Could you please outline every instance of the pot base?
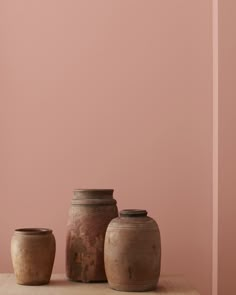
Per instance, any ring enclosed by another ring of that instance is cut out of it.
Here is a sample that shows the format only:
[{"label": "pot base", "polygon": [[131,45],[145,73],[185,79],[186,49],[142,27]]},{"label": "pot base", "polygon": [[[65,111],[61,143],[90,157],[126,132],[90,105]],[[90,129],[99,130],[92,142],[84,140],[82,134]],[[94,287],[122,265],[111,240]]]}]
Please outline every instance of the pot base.
[{"label": "pot base", "polygon": [[47,279],[47,281],[43,281],[35,282],[36,281],[32,282],[17,282],[17,281],[15,282],[19,285],[34,286],[46,285],[50,283],[49,282]]},{"label": "pot base", "polygon": [[157,284],[155,283],[151,285],[127,285],[127,283],[124,287],[124,285],[116,284],[109,284],[109,287],[117,291],[130,292],[140,292],[151,291],[157,289]]}]

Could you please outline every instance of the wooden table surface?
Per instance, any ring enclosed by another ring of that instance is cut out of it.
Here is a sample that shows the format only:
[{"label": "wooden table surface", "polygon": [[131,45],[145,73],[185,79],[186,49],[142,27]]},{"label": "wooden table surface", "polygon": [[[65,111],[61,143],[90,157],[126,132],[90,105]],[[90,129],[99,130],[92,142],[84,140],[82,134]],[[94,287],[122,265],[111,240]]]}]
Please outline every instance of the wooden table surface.
[{"label": "wooden table surface", "polygon": [[51,279],[50,284],[41,286],[24,286],[16,284],[14,274],[0,274],[0,295],[66,295],[107,295],[142,294],[147,293],[148,295],[152,295],[157,294],[162,295],[166,294],[173,295],[200,295],[197,291],[189,286],[184,279],[178,276],[162,276],[159,282],[158,287],[155,291],[143,292],[122,292],[113,290],[109,288],[108,284],[104,283],[91,283],[89,284],[73,282],[67,280],[64,274],[54,274]]}]

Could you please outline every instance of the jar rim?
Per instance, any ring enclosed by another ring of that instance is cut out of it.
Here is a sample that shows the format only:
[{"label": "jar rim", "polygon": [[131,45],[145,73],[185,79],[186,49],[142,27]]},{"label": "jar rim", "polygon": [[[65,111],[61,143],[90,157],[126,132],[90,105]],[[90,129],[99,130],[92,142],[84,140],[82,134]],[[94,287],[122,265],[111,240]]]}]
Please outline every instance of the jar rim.
[{"label": "jar rim", "polygon": [[123,217],[143,217],[147,216],[148,212],[146,210],[142,209],[125,209],[120,211],[120,216]]},{"label": "jar rim", "polygon": [[84,189],[80,188],[76,188],[78,189],[74,189],[74,191],[85,192],[97,192],[95,191],[100,192],[109,192],[111,193],[115,190],[113,189],[99,189],[93,188],[95,189],[90,189],[82,188]]},{"label": "jar rim", "polygon": [[86,200],[97,199],[104,200],[109,199],[113,199],[113,189],[76,189],[75,191],[74,189],[73,200]]},{"label": "jar rim", "polygon": [[17,230],[16,228],[14,232],[18,234],[29,235],[43,235],[47,234],[52,233],[52,230],[47,228],[18,228]]}]

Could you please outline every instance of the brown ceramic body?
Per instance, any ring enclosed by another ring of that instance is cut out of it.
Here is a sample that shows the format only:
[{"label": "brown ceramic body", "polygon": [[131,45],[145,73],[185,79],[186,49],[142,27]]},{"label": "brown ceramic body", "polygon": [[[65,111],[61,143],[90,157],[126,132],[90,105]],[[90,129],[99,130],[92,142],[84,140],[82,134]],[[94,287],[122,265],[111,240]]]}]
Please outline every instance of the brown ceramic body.
[{"label": "brown ceramic body", "polygon": [[15,230],[14,234],[11,241],[11,254],[13,266],[16,278],[16,283],[24,285],[38,285],[47,284],[50,280],[51,275],[54,262],[55,254],[55,239],[52,230],[46,229],[38,229],[29,228],[25,229],[21,229]]},{"label": "brown ceramic body", "polygon": [[[105,268],[108,281],[111,288],[121,291],[146,291],[155,289],[157,285],[160,274],[161,254],[161,245],[159,228],[156,222],[152,218],[145,216],[148,213],[144,210],[123,210],[124,215],[121,214],[121,217],[112,220],[107,229],[105,240]],[[124,214],[126,212],[130,211],[130,214]],[[139,216],[138,212],[142,212]]]},{"label": "brown ceramic body", "polygon": [[104,240],[107,227],[110,221],[114,218],[118,216],[118,210],[117,212],[116,202],[113,198],[113,190],[74,190],[74,196],[69,213],[66,252],[66,271],[67,277],[71,280],[84,282],[107,281],[104,266]]}]

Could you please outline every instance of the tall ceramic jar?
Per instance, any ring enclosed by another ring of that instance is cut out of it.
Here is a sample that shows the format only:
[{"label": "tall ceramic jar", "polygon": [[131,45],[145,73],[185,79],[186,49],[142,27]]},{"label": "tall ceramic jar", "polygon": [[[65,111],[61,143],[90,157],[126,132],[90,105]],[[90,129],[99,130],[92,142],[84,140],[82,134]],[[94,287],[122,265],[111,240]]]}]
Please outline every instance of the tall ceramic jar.
[{"label": "tall ceramic jar", "polygon": [[54,262],[56,245],[54,236],[52,230],[43,228],[24,228],[20,229],[16,229],[12,238],[11,243],[11,254],[13,266],[16,278],[16,283],[24,285],[40,285],[47,284],[50,280],[51,275]]},{"label": "tall ceramic jar", "polygon": [[107,227],[110,221],[114,218],[118,216],[116,201],[113,197],[113,190],[109,189],[78,189],[74,191],[74,195],[69,212],[67,239],[66,248],[66,273],[69,280],[86,282],[107,281],[104,266],[104,240]]},{"label": "tall ceramic jar", "polygon": [[108,281],[111,288],[121,291],[146,291],[155,289],[157,285],[160,273],[161,255],[161,245],[159,228],[156,222],[151,218],[147,216],[147,210],[124,210],[120,212],[120,217],[112,220],[107,229],[105,240],[105,268]]}]

